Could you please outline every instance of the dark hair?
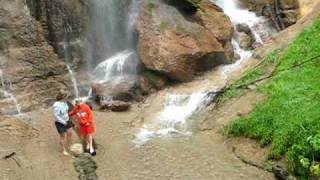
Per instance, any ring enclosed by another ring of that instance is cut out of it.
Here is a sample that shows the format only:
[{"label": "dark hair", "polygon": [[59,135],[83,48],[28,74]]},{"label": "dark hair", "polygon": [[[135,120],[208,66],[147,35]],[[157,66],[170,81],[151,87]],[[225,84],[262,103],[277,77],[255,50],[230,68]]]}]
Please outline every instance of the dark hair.
[{"label": "dark hair", "polygon": [[64,90],[60,90],[57,94],[56,96],[56,100],[58,101],[62,100],[67,97],[68,97],[68,93],[65,91]]}]

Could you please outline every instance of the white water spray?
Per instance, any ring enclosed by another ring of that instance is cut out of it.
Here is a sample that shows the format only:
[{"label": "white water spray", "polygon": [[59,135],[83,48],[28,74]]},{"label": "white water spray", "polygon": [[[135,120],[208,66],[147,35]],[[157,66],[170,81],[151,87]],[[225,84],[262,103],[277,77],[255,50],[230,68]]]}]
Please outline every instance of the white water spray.
[{"label": "white water spray", "polygon": [[73,86],[74,92],[75,97],[77,98],[79,97],[79,93],[77,81],[75,77],[74,73],[70,65],[69,64],[70,59],[69,58],[69,53],[70,55],[69,49],[68,49],[71,43],[79,43],[80,41],[81,40],[77,40],[73,42],[69,42],[68,39],[68,32],[71,32],[70,27],[66,26],[64,32],[62,45],[63,49],[64,56],[65,62],[65,64],[69,73],[71,81]]},{"label": "white water spray", "polygon": [[9,99],[9,101],[11,101],[14,105],[17,111],[17,114],[20,115],[21,113],[21,107],[18,103],[17,100],[14,95],[4,90],[0,89],[0,93],[4,95],[5,97]]},{"label": "white water spray", "polygon": [[74,93],[76,98],[80,97],[79,96],[79,92],[78,88],[77,81],[71,68],[67,63],[66,66],[68,70],[71,80],[73,84]]},{"label": "white water spray", "polygon": [[217,5],[223,9],[224,13],[228,15],[231,21],[234,25],[241,24],[247,24],[250,28],[257,43],[263,43],[262,37],[266,36],[268,37],[270,32],[268,31],[272,31],[272,30],[265,26],[267,19],[263,17],[259,17],[253,12],[248,11],[247,9],[243,9],[239,8],[240,3],[239,0],[211,0],[212,2],[217,4]]},{"label": "white water spray", "polygon": [[194,93],[190,95],[186,94],[171,94],[167,95],[166,102],[162,111],[158,114],[157,119],[157,123],[154,125],[145,125],[136,136],[136,137],[132,142],[138,146],[145,144],[150,138],[157,136],[156,137],[168,136],[172,134],[177,135],[191,135],[192,133],[188,128],[188,124],[187,120],[195,113],[199,110],[206,106],[211,102],[215,95],[207,92],[197,92],[199,93]]},{"label": "white water spray", "polygon": [[93,77],[96,82],[101,83],[106,82],[117,76],[121,76],[129,74],[135,75],[137,70],[137,59],[136,55],[134,51],[126,50],[125,50],[109,58],[102,62],[94,69],[93,73],[92,73],[94,77]]},{"label": "white water spray", "polygon": [[3,95],[6,99],[5,100],[11,101],[15,107],[16,110],[18,115],[22,114],[21,113],[21,106],[19,105],[17,100],[15,96],[11,93],[10,93],[6,90],[5,83],[4,75],[2,70],[0,68],[0,76],[1,86],[0,93],[3,94]]}]

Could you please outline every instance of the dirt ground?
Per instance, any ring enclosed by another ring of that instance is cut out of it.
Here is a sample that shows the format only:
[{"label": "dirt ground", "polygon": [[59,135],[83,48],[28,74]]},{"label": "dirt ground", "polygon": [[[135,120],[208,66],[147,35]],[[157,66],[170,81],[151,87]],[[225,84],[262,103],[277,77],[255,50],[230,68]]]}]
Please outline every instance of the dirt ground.
[{"label": "dirt ground", "polygon": [[[100,179],[112,179],[116,180],[125,179],[191,179],[230,179],[234,180],[239,179],[273,179],[272,175],[254,168],[246,165],[234,157],[230,149],[225,145],[224,138],[213,132],[204,132],[195,134],[191,136],[154,138],[146,144],[137,148],[132,142],[134,131],[131,124],[135,122],[134,116],[139,115],[139,110],[134,108],[129,112],[124,113],[102,112],[94,112],[95,121],[98,127],[95,137],[98,144],[97,156],[94,158],[98,165],[98,175]],[[1,179],[77,179],[77,175],[74,170],[72,164],[72,158],[69,156],[63,156],[59,151],[58,136],[54,127],[51,109],[34,112],[29,116],[32,120],[32,125],[36,128],[31,131],[24,131],[25,136],[15,135],[14,134],[8,135],[9,131],[1,131],[1,149],[0,154],[2,157],[16,151],[16,155],[11,158],[0,160],[0,167]],[[13,124],[12,127],[20,127],[20,125]],[[17,129],[11,129],[10,132],[16,132]],[[74,135],[74,142],[78,141]]]}]

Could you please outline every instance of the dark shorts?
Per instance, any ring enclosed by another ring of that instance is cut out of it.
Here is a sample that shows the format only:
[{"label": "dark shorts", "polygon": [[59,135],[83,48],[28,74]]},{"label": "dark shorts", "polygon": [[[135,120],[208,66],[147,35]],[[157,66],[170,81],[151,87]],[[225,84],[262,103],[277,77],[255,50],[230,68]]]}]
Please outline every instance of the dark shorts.
[{"label": "dark shorts", "polygon": [[66,133],[68,129],[70,129],[72,127],[72,123],[69,123],[66,125],[63,124],[58,122],[55,122],[55,125],[58,132],[60,134]]}]

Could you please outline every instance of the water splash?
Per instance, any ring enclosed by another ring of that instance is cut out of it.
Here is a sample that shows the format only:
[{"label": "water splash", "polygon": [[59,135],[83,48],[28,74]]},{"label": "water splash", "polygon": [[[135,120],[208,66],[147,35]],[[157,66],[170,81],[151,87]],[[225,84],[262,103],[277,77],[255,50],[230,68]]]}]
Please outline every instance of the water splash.
[{"label": "water splash", "polygon": [[113,57],[126,49],[135,49],[135,25],[138,14],[138,10],[139,6],[138,0],[128,0],[124,1],[114,0],[93,0],[89,1],[89,5],[91,16],[92,17],[87,32],[86,38],[88,42],[85,44],[85,48],[86,59],[88,64],[89,71],[91,71],[100,63],[106,59],[110,59],[110,57]]},{"label": "water splash", "polygon": [[0,75],[1,85],[3,89],[5,88],[5,84],[3,72],[0,68]]},{"label": "water splash", "polygon": [[[254,38],[257,43],[263,44],[263,39],[268,37],[275,32],[276,32],[274,28],[268,26],[267,19],[263,17],[259,17],[253,12],[251,12],[246,9],[242,9],[239,7],[241,3],[239,0],[210,0],[217,5],[222,8],[225,14],[228,15],[233,25],[235,26],[238,24],[247,24],[251,30],[252,34]],[[240,60],[232,64],[219,67],[220,72],[223,79],[227,79],[229,74],[233,71],[239,68],[242,63],[247,60],[252,56],[253,52],[252,50],[241,49],[239,43],[232,37],[232,43],[235,53],[240,54]]]},{"label": "water splash", "polygon": [[77,99],[79,96],[79,91],[77,81],[73,71],[70,65],[69,64],[71,53],[69,49],[70,49],[70,47],[71,43],[80,43],[80,40],[75,40],[77,41],[72,42],[69,41],[68,32],[69,34],[72,30],[70,29],[72,28],[67,25],[65,25],[63,33],[63,40],[62,44],[63,52],[65,63],[66,66],[70,76],[71,81],[73,85],[74,93],[74,94]]},{"label": "water splash", "polygon": [[21,109],[21,107],[18,103],[17,99],[16,98],[13,94],[8,92],[8,91],[1,89],[0,88],[0,93],[4,95],[5,98],[12,102],[15,107],[16,111],[16,112],[19,116],[22,112]]},{"label": "water splash", "polygon": [[75,96],[77,99],[79,96],[79,92],[78,88],[77,81],[71,68],[67,63],[66,66],[67,68],[72,82]]},{"label": "water splash", "polygon": [[225,14],[228,15],[233,25],[242,24],[247,24],[250,28],[255,39],[257,43],[263,43],[262,37],[269,37],[272,30],[272,28],[266,27],[265,24],[266,24],[268,20],[267,19],[263,17],[259,17],[253,12],[248,11],[247,9],[242,9],[238,6],[242,3],[238,0],[211,0],[212,2],[217,4],[218,6],[222,8]]},{"label": "water splash", "polygon": [[[6,90],[6,86],[5,81],[3,70],[0,69],[0,78],[1,84],[0,93],[3,94],[4,98],[5,98],[4,101],[11,101],[15,108],[16,112],[17,115],[21,115],[22,111],[21,112],[21,107],[18,102],[16,98],[13,94]],[[9,88],[13,88],[10,86],[12,86],[11,81],[9,84]]]},{"label": "water splash", "polygon": [[137,133],[133,142],[135,145],[140,146],[144,144],[148,141],[153,137],[158,137],[174,135],[191,135],[192,133],[188,128],[187,120],[194,114],[201,109],[209,104],[216,95],[209,92],[197,92],[190,95],[184,94],[171,94],[167,95],[166,102],[164,105],[164,109],[159,113],[156,120],[156,124],[146,125]]},{"label": "water splash", "polygon": [[102,83],[108,81],[114,77],[117,76],[122,76],[130,74],[135,75],[137,72],[137,59],[138,59],[134,51],[126,50],[125,50],[109,58],[102,62],[94,69],[93,74],[92,72],[95,81],[99,83]]}]

